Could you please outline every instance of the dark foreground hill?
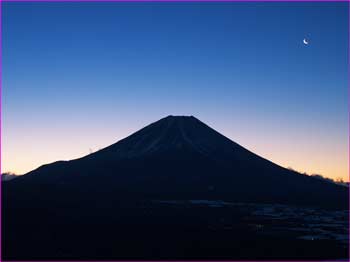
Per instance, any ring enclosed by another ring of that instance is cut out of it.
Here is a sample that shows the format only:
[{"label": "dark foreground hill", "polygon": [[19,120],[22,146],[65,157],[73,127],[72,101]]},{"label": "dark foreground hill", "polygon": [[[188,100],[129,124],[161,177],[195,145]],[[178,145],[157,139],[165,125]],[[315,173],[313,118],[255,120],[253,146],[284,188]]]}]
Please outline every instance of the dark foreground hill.
[{"label": "dark foreground hill", "polygon": [[[3,183],[3,252],[5,259],[169,259],[186,259],[225,258],[229,259],[286,258],[344,258],[345,249],[330,241],[311,243],[284,236],[257,235],[246,220],[250,213],[244,209],[226,205],[214,210],[216,200],[228,203],[258,203],[268,205],[287,205],[301,208],[343,210],[348,208],[348,188],[297,173],[279,166],[250,152],[212,129],[194,117],[179,117],[169,116],[144,128],[119,142],[97,152],[72,161],[61,161],[45,165],[14,180]],[[169,206],[172,201],[199,201],[200,206],[177,205]],[[279,247],[267,252],[266,247]],[[260,218],[251,218],[257,223]]]}]

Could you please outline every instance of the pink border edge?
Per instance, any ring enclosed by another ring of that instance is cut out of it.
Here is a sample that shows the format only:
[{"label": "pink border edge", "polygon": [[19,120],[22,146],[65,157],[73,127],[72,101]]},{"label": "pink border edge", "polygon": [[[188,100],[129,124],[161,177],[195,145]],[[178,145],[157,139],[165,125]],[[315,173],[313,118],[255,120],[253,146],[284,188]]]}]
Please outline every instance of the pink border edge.
[{"label": "pink border edge", "polygon": [[350,2],[350,0],[99,0],[46,0],[0,0],[0,2],[97,2],[150,2],[187,2],[191,3],[192,2],[210,2],[214,3],[225,2]]},{"label": "pink border edge", "polygon": [[[350,2],[350,0],[100,0],[102,1],[94,0],[0,0],[0,175],[2,171],[1,159],[2,161],[2,2],[95,2],[97,3],[102,2],[210,2],[214,3],[223,2]],[[350,153],[350,46],[349,48],[350,40],[350,31],[348,31],[348,130],[349,134],[348,139],[348,147]],[[0,262],[6,260],[2,260],[2,247],[1,243],[2,229],[1,217],[2,205],[1,197],[2,195],[2,184],[0,180]],[[220,261],[243,262],[253,262],[270,261],[268,260],[189,260],[189,262],[200,261],[214,261],[212,262]],[[132,260],[107,260],[105,261],[132,262],[138,261],[149,262],[160,262],[162,261]],[[273,261],[297,262],[301,262],[304,260],[270,260]],[[62,260],[65,262],[72,262],[77,261],[86,262],[83,260]],[[350,179],[350,160],[348,156],[349,181]],[[186,262],[186,260],[168,260],[166,261],[179,262]],[[321,260],[306,260],[305,262],[317,262]],[[349,249],[349,259],[345,260],[336,260],[339,261],[349,261],[350,257],[350,247]],[[322,260],[324,262],[333,260]],[[10,261],[13,262],[23,262],[21,261]],[[350,4],[348,7],[350,14]],[[348,22],[350,28],[350,19]],[[350,189],[349,191],[349,200],[350,198]],[[350,212],[349,214],[349,222],[350,220]],[[61,261],[55,260],[55,262],[59,262]],[[95,262],[93,261],[85,261],[88,262]],[[350,234],[349,239],[350,241]]]}]

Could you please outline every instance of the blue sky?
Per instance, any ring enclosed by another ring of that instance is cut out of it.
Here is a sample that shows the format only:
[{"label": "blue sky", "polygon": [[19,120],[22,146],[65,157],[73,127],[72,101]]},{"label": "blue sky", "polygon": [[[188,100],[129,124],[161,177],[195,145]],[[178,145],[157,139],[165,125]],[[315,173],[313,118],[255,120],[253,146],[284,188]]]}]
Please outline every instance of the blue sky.
[{"label": "blue sky", "polygon": [[[82,3],[3,3],[3,90],[2,112],[3,116],[3,170],[24,173],[44,163],[78,157],[113,143],[153,121],[168,115],[193,115],[243,146],[283,166],[290,166],[301,171],[320,173],[333,178],[341,177],[347,180],[348,88],[348,3],[130,3]],[[303,38],[309,39],[309,45],[303,45]]]}]

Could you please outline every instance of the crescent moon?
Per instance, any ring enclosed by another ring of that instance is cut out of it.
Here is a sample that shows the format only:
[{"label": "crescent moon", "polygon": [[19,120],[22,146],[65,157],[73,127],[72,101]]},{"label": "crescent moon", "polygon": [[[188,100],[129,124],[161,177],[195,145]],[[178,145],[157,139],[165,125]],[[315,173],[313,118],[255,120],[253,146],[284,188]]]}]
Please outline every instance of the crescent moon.
[{"label": "crescent moon", "polygon": [[310,43],[304,38],[303,41],[304,44],[307,45]]}]

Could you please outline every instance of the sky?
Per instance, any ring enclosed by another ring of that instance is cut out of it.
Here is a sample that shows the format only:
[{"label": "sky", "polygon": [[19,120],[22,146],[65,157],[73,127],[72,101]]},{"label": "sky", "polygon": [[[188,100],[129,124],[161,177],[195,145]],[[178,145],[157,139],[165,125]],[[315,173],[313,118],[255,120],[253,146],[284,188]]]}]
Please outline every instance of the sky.
[{"label": "sky", "polygon": [[[127,136],[150,123],[168,115],[193,115],[229,138],[259,155],[285,167],[291,167],[299,171],[348,180],[348,3],[270,3],[62,3],[5,3],[2,8],[3,65],[2,92],[2,172],[26,173],[46,163],[77,158],[103,148]],[[304,37],[310,42],[307,46],[303,42]]]}]

